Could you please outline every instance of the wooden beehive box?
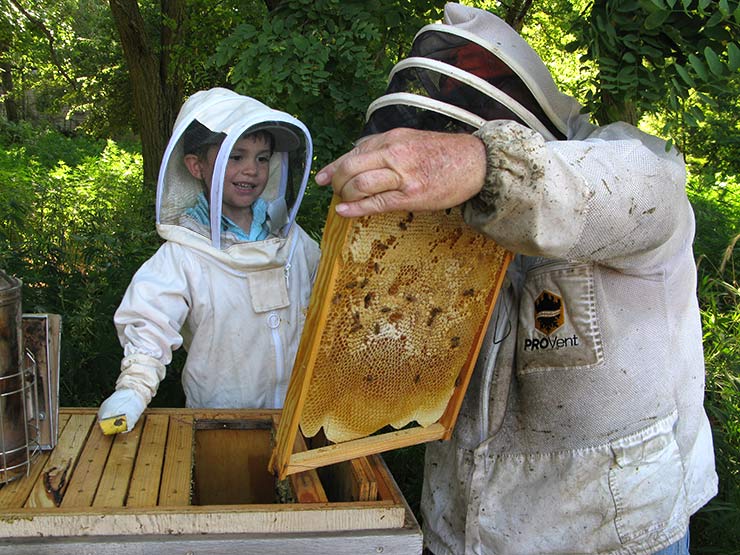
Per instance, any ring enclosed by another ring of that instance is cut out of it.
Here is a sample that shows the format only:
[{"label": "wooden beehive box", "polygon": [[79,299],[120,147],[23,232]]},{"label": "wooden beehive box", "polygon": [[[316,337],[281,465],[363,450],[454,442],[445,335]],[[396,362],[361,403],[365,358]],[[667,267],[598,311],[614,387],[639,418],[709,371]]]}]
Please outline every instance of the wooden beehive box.
[{"label": "wooden beehive box", "polygon": [[[167,409],[149,409],[131,433],[105,437],[96,423],[96,409],[70,408],[59,410],[59,442],[54,450],[37,454],[29,475],[0,487],[0,539],[0,552],[21,553],[22,546],[41,554],[44,539],[54,543],[61,538],[76,538],[74,546],[110,546],[134,537],[156,546],[159,554],[165,546],[191,547],[211,538],[229,538],[236,553],[257,536],[273,548],[260,548],[257,552],[280,552],[265,537],[299,539],[309,533],[346,542],[354,535],[379,537],[397,535],[404,542],[398,553],[421,552],[421,534],[397,487],[380,457],[361,458],[324,470],[321,477],[316,471],[297,474],[279,485],[267,469],[275,423],[280,411]],[[219,548],[220,554],[233,551]]]},{"label": "wooden beehive box", "polygon": [[[463,220],[462,207],[428,213],[390,213],[350,219],[337,216],[334,209],[338,197],[333,198],[322,240],[322,256],[278,431],[278,437],[269,466],[281,477],[349,459],[434,440],[450,437],[512,253],[471,228]],[[326,446],[297,452],[292,448],[297,436],[313,437],[320,432],[330,441]]]}]

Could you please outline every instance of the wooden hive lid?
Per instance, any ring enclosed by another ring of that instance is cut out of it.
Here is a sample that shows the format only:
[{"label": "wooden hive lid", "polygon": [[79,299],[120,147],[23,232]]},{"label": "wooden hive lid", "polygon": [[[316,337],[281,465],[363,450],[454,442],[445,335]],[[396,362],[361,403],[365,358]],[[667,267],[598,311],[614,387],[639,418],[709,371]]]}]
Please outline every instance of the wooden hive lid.
[{"label": "wooden hive lid", "polygon": [[[335,216],[336,196],[332,201],[322,241],[322,256],[278,431],[270,466],[280,477],[324,465],[431,440],[449,438],[467,387],[511,253],[464,223],[461,207],[427,213],[391,213],[351,219]],[[297,454],[292,449],[299,427],[307,438],[322,431],[335,444]]]}]

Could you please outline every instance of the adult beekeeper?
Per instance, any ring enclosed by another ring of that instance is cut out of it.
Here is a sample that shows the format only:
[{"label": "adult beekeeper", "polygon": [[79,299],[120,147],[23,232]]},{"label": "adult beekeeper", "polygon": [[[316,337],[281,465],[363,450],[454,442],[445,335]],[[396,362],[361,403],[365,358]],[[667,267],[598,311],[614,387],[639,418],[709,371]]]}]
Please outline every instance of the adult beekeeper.
[{"label": "adult beekeeper", "polygon": [[99,407],[100,421],[124,414],[130,431],[156,392],[174,351],[183,345],[188,352],[181,378],[188,407],[223,408],[278,408],[283,404],[319,259],[318,245],[294,222],[311,168],[312,140],[307,128],[294,117],[226,89],[217,88],[193,94],[182,106],[162,161],[158,182],[156,212],[157,231],[166,242],[135,274],[113,319],[124,353],[115,392]]},{"label": "adult beekeeper", "polygon": [[661,140],[622,122],[595,128],[575,100],[559,92],[543,62],[518,34],[492,13],[447,3],[444,23],[425,26],[416,36],[410,56],[394,68],[386,94],[370,104],[365,136],[354,149],[317,173],[317,183],[331,186],[343,198],[337,213],[349,217],[387,211],[437,210],[463,204],[466,222],[517,254],[509,269],[451,441],[427,445],[422,505],[425,543],[434,554],[618,554],[687,553],[689,518],[717,492],[710,424],[703,409],[704,369],[692,243],[695,223],[685,191],[685,168],[681,156]]}]

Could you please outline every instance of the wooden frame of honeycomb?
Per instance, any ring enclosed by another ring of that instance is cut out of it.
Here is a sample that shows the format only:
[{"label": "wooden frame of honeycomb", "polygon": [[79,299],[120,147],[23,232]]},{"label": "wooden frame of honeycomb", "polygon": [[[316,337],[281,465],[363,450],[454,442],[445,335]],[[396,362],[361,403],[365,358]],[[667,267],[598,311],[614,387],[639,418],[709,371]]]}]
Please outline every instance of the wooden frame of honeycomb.
[{"label": "wooden frame of honeycomb", "polygon": [[[297,472],[423,442],[450,438],[511,254],[464,223],[461,207],[436,212],[416,213],[392,213],[352,219],[335,216],[336,197],[332,200],[322,242],[322,256],[269,467],[281,478]],[[299,429],[308,438],[322,431],[332,444],[298,453],[292,451]]]}]

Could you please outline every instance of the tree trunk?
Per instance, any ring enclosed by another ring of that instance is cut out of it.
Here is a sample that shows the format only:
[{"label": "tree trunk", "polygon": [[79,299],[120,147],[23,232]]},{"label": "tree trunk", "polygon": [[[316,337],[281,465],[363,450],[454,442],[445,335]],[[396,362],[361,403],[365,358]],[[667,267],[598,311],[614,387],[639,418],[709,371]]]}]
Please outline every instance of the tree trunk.
[{"label": "tree trunk", "polygon": [[601,106],[592,115],[595,121],[600,125],[604,125],[618,121],[626,122],[633,125],[637,125],[639,118],[635,105],[631,102],[626,102],[621,99],[617,99],[602,89],[601,98]]},{"label": "tree trunk", "polygon": [[129,70],[135,114],[142,145],[144,180],[146,184],[155,185],[161,159],[167,144],[182,96],[182,88],[178,80],[172,78],[170,63],[170,51],[178,36],[184,13],[184,0],[161,0],[162,16],[161,41],[156,50],[152,45],[152,40],[147,36],[145,23],[136,0],[109,0],[113,17],[120,36],[124,54]]},{"label": "tree trunk", "polygon": [[518,32],[521,31],[525,18],[529,9],[531,8],[533,0],[511,0],[507,3],[504,3],[505,9],[505,14],[503,18],[508,24]]},{"label": "tree trunk", "polygon": [[[13,96],[13,89],[12,66],[7,60],[0,63],[0,90],[4,97],[3,105],[4,104],[7,121],[16,123],[19,122],[19,114],[17,104]],[[0,42],[0,59],[8,50],[9,48],[6,42]]]}]

